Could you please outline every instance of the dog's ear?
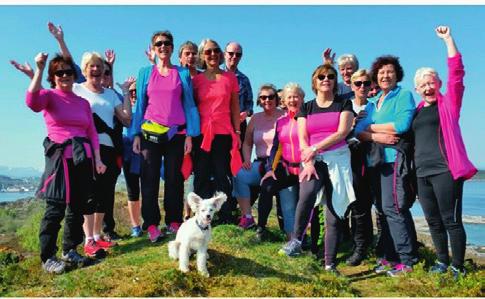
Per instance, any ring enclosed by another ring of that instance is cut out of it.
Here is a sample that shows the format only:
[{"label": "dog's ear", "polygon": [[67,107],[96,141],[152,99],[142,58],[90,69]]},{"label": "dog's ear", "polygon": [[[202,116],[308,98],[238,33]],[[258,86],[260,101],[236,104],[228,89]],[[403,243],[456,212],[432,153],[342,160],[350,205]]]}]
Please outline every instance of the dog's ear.
[{"label": "dog's ear", "polygon": [[191,209],[194,213],[197,212],[199,204],[200,204],[203,199],[199,196],[193,192],[190,192],[187,197],[187,200],[189,205]]},{"label": "dog's ear", "polygon": [[212,199],[216,208],[217,211],[219,211],[225,201],[226,201],[227,197],[225,193],[221,192],[216,192],[216,193]]}]

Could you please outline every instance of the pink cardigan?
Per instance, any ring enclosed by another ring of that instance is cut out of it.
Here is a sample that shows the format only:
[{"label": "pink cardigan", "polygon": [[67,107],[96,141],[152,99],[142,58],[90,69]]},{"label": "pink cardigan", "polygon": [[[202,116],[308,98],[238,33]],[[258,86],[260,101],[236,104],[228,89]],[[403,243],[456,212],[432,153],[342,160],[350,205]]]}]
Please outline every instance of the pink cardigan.
[{"label": "pink cardigan", "polygon": [[[457,55],[448,58],[448,76],[447,89],[444,95],[438,91],[437,96],[437,100],[439,115],[440,125],[443,135],[444,143],[446,150],[446,155],[449,169],[452,175],[455,180],[462,178],[466,180],[472,177],[476,174],[477,170],[468,158],[463,140],[459,123],[460,113],[464,90],[463,78],[465,73],[461,54],[457,52]],[[424,105],[424,101],[421,101],[416,109],[420,110]]]}]

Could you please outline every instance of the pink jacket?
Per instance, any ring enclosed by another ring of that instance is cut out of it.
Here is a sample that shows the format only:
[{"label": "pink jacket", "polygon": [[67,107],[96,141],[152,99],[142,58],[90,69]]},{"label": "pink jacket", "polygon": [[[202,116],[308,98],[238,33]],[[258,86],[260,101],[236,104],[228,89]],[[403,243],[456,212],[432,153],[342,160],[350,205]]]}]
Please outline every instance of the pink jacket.
[{"label": "pink jacket", "polygon": [[[463,78],[465,73],[461,55],[459,52],[456,56],[448,58],[448,74],[447,89],[444,95],[438,91],[437,98],[438,109],[439,113],[440,125],[442,131],[446,152],[446,156],[449,170],[455,180],[462,178],[466,180],[472,177],[476,174],[477,170],[468,158],[463,140],[459,123],[460,113],[464,90]],[[424,101],[421,101],[416,109],[420,110],[424,105]]]}]

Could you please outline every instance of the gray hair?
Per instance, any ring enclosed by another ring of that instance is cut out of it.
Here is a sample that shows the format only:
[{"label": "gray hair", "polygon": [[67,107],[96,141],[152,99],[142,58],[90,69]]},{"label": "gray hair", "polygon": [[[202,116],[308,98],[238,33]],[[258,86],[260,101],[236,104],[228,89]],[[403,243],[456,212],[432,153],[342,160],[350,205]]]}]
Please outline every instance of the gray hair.
[{"label": "gray hair", "polygon": [[191,41],[185,41],[184,43],[180,45],[178,53],[179,57],[180,58],[181,58],[183,50],[186,48],[192,48],[196,50],[197,52],[198,48],[197,45]]},{"label": "gray hair", "polygon": [[353,65],[355,71],[356,70],[359,68],[359,63],[357,57],[353,54],[343,54],[337,59],[337,63],[338,67],[344,66],[345,64],[349,63]]},{"label": "gray hair", "polygon": [[284,86],[283,90],[283,97],[282,95],[283,100],[285,100],[287,96],[287,95],[290,91],[294,91],[299,94],[302,100],[304,100],[305,94],[305,93],[301,87],[298,83],[290,82]]},{"label": "gray hair", "polygon": [[[198,60],[197,64],[200,69],[204,69],[204,71],[207,67],[207,66],[204,59],[204,48],[207,43],[212,43],[216,45],[216,47],[220,49],[220,47],[218,43],[212,39],[206,38],[207,39],[203,39],[199,45],[198,50]],[[221,65],[223,63],[224,59],[222,51],[222,48],[221,51],[219,61],[219,65]]]},{"label": "gray hair", "polygon": [[439,81],[440,81],[439,75],[438,74],[435,69],[428,67],[422,67],[417,70],[415,75],[414,78],[414,83],[416,88],[417,88],[420,82],[420,81],[424,79],[424,77],[428,75],[433,76]]}]

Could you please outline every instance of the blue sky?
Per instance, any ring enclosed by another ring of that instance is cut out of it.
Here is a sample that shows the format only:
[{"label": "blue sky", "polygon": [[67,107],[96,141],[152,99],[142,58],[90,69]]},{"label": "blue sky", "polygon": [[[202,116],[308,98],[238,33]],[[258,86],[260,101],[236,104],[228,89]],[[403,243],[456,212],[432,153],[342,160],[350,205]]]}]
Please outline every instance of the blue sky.
[{"label": "blue sky", "polygon": [[[385,53],[399,56],[405,71],[405,76],[401,86],[413,90],[413,78],[415,70],[422,66],[436,67],[442,78],[446,78],[446,53],[443,43],[434,35],[434,28],[439,24],[451,25],[459,50],[463,53],[466,71],[465,84],[466,88],[460,122],[469,156],[477,167],[485,169],[485,152],[484,123],[485,101],[482,89],[485,63],[485,31],[482,26],[485,15],[485,6],[273,6],[129,6],[0,6],[0,25],[3,41],[0,50],[0,81],[3,87],[0,96],[1,111],[0,124],[0,165],[43,168],[43,157],[41,144],[46,132],[42,114],[36,114],[26,107],[24,100],[29,81],[25,76],[14,69],[8,62],[11,58],[34,65],[33,58],[39,51],[49,52],[50,58],[59,48],[47,29],[47,21],[62,25],[68,45],[77,63],[84,51],[96,51],[103,53],[105,49],[112,48],[116,51],[115,80],[120,81],[130,75],[137,75],[138,69],[147,63],[144,52],[154,31],[168,29],[174,34],[176,48],[186,40],[192,40],[197,44],[204,38],[209,37],[219,42],[222,47],[230,40],[240,41],[244,48],[244,56],[239,68],[250,78],[255,93],[261,84],[269,82],[281,87],[291,80],[302,85],[307,95],[306,100],[314,98],[310,86],[310,76],[315,67],[320,64],[322,51],[327,47],[332,47],[337,54],[356,53],[362,67],[369,67],[374,58]],[[171,62],[178,63],[178,58],[174,56]],[[414,92],[416,103],[420,99]]]}]

